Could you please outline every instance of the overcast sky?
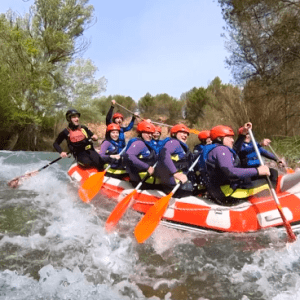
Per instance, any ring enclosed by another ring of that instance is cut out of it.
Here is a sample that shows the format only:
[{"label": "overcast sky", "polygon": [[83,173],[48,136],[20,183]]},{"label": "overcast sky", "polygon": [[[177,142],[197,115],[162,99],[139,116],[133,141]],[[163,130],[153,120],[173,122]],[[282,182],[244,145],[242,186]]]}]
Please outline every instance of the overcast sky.
[{"label": "overcast sky", "polygon": [[[85,37],[91,40],[91,44],[88,50],[84,53],[83,57],[91,59],[98,68],[97,78],[104,76],[108,80],[107,91],[102,95],[123,95],[130,96],[137,101],[148,92],[153,95],[165,93],[177,98],[183,93],[194,87],[206,87],[210,81],[219,76],[223,83],[229,83],[232,79],[231,75],[225,64],[225,57],[229,55],[224,46],[225,39],[220,36],[225,31],[221,28],[225,25],[221,15],[221,10],[216,0],[89,0],[95,9],[96,24],[84,33]],[[34,1],[11,0],[7,1],[0,0],[0,12],[5,12],[10,8],[22,15],[28,11],[29,7]]]}]

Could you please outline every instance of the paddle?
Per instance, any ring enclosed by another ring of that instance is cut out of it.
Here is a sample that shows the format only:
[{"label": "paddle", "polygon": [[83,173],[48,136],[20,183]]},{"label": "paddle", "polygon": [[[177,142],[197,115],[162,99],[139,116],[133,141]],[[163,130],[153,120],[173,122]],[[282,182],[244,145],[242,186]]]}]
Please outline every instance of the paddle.
[{"label": "paddle", "polygon": [[[295,172],[292,168],[288,167],[283,163],[282,162],[284,169],[285,167],[286,172],[289,173],[293,173]],[[277,159],[278,161],[282,161],[281,160],[274,150],[270,144],[268,146],[271,150]]]},{"label": "paddle", "polygon": [[[146,120],[142,118],[138,115],[129,110],[123,106],[116,102],[114,103],[116,104],[128,112],[134,115],[135,115],[142,120]],[[158,125],[163,126],[172,127],[174,126],[163,123],[156,122],[151,120],[152,123]],[[199,130],[193,129],[189,129],[191,133],[198,135],[200,132]]]},{"label": "paddle", "polygon": [[[142,243],[149,238],[154,231],[158,225],[166,210],[168,206],[170,200],[174,194],[180,186],[181,183],[178,183],[169,194],[163,197],[157,201],[155,203],[146,213],[137,225],[134,232],[136,238],[139,243]],[[188,171],[189,172],[194,168],[198,161],[200,156],[198,156],[196,160],[194,162],[190,167]]]},{"label": "paddle", "polygon": [[33,176],[37,175],[38,173],[39,172],[44,169],[55,163],[61,159],[63,158],[61,157],[58,158],[52,161],[46,165],[37,170],[33,171],[17,177],[13,179],[7,183],[9,187],[15,188],[20,184],[26,179]]},{"label": "paddle", "polygon": [[[134,200],[133,197],[137,192],[141,186],[141,185],[152,175],[148,174],[143,179],[135,188],[135,189],[119,202],[111,213],[106,222],[105,227],[108,232],[112,231],[114,227],[115,227],[126,211],[132,205]],[[153,167],[154,168],[156,167],[157,163],[158,162],[156,162]]]},{"label": "paddle", "polygon": [[[284,225],[286,229],[290,243],[296,240],[296,237],[292,229],[283,212],[282,207],[277,196],[275,191],[271,183],[269,176],[266,176],[269,187],[272,195],[275,202],[280,215],[282,219]],[[264,165],[264,163],[261,156],[255,140],[251,129],[249,127],[248,131],[250,135],[254,148],[261,165]]]},{"label": "paddle", "polygon": [[[112,165],[108,165],[104,171],[98,172],[89,177],[82,185],[78,190],[78,194],[80,198],[83,202],[90,202],[97,194],[100,190],[103,184],[104,177],[106,173],[106,172],[111,166]],[[119,154],[120,155],[126,150],[125,146]]]}]

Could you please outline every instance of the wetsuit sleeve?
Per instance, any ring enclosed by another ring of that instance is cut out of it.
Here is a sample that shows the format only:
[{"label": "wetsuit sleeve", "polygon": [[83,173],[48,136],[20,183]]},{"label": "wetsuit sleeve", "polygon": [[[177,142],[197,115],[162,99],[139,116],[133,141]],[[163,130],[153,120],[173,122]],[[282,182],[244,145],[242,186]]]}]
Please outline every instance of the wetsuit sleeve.
[{"label": "wetsuit sleeve", "polygon": [[113,114],[114,106],[111,106],[106,116],[106,126],[112,123],[112,118]]},{"label": "wetsuit sleeve", "polygon": [[104,162],[109,162],[110,160],[110,156],[105,152],[108,150],[110,143],[108,141],[104,141],[101,145],[100,149],[99,154],[101,158]]},{"label": "wetsuit sleeve", "polygon": [[242,149],[243,144],[245,139],[245,135],[239,135],[237,140],[235,142],[233,148],[235,152],[239,155]]},{"label": "wetsuit sleeve", "polygon": [[274,155],[262,147],[260,147],[259,150],[262,156],[263,156],[267,158],[272,160],[277,161],[277,158],[274,156],[276,155]]},{"label": "wetsuit sleeve", "polygon": [[138,156],[142,151],[145,146],[146,148],[146,145],[141,141],[134,141],[127,150],[126,153],[126,155],[129,161],[139,170],[145,170],[149,168],[149,165],[138,158]]},{"label": "wetsuit sleeve", "polygon": [[132,129],[134,125],[135,117],[136,116],[133,116],[128,126],[127,127],[123,127],[123,132],[126,132]]},{"label": "wetsuit sleeve", "polygon": [[169,174],[173,174],[177,172],[177,169],[173,162],[171,158],[171,156],[175,151],[177,147],[181,147],[179,142],[175,140],[172,140],[167,142],[160,152],[158,160],[158,165],[157,167],[165,168],[165,172],[166,170]]},{"label": "wetsuit sleeve", "polygon": [[213,157],[214,155],[217,163],[217,164],[223,173],[227,176],[229,180],[235,180],[249,178],[253,177],[258,175],[258,172],[256,168],[243,168],[235,167],[233,163],[233,155],[230,151],[230,150],[225,147],[217,147],[213,150]]},{"label": "wetsuit sleeve", "polygon": [[61,149],[60,145],[64,140],[68,138],[68,134],[65,133],[66,129],[59,133],[59,134],[55,141],[54,140],[53,146],[58,153],[59,151],[59,153],[63,152],[62,147]]}]

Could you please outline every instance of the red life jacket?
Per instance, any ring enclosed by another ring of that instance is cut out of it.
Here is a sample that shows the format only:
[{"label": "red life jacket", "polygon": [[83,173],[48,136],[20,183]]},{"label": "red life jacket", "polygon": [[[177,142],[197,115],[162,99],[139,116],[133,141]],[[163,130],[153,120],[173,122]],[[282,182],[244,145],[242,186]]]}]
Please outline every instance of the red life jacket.
[{"label": "red life jacket", "polygon": [[82,141],[87,138],[87,135],[84,129],[83,129],[79,126],[76,130],[72,130],[69,128],[66,129],[69,131],[69,138],[70,142],[75,143]]}]

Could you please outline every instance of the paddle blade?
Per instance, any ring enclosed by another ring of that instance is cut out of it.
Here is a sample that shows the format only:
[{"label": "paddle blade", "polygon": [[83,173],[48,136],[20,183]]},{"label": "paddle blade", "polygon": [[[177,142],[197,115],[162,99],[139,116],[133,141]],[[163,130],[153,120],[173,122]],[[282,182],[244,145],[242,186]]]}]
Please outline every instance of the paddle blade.
[{"label": "paddle blade", "polygon": [[133,196],[137,193],[137,190],[135,189],[123,199],[118,203],[108,218],[106,222],[106,223],[105,227],[108,232],[112,231],[113,229],[129,207],[132,201],[131,201]]},{"label": "paddle blade", "polygon": [[83,184],[79,189],[78,194],[80,198],[83,202],[90,202],[97,194],[101,188],[102,186],[104,177],[106,172],[104,170],[103,172],[99,172],[89,177]]},{"label": "paddle blade", "polygon": [[283,221],[283,223],[286,229],[288,237],[288,241],[291,242],[297,241],[295,240],[297,239],[292,229],[290,224],[287,220],[282,210],[282,208],[279,204],[277,207]]},{"label": "paddle blade", "polygon": [[190,133],[192,133],[197,135],[201,132],[199,130],[193,129],[189,129]]},{"label": "paddle blade", "polygon": [[139,243],[142,243],[149,238],[154,231],[158,225],[168,206],[169,202],[173,195],[172,191],[171,193],[163,197],[159,200],[150,208],[137,225],[134,232],[136,238]]}]

